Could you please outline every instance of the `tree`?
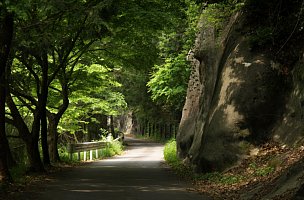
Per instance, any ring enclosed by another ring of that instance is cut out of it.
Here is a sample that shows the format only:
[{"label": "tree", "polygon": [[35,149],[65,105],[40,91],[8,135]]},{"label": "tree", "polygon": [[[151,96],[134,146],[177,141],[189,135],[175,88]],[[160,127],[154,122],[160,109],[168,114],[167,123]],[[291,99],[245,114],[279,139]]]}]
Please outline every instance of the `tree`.
[{"label": "tree", "polygon": [[114,71],[104,66],[96,64],[88,66],[79,66],[75,73],[78,77],[73,84],[70,89],[70,104],[69,108],[64,115],[61,121],[60,126],[62,133],[67,133],[74,134],[80,131],[87,134],[87,131],[83,125],[96,120],[94,116],[100,114],[109,116],[118,115],[121,111],[125,109],[127,105],[122,94],[116,90],[122,85],[117,82],[113,76]]},{"label": "tree", "polygon": [[152,100],[157,102],[161,104],[169,106],[172,110],[176,110],[181,111],[182,109],[186,94],[187,85],[189,77],[190,68],[187,62],[184,54],[181,54],[174,58],[168,58],[165,60],[165,64],[161,65],[155,65],[154,69],[155,72],[151,74],[151,78],[147,84],[151,93]]},{"label": "tree", "polygon": [[197,28],[197,25],[200,14],[199,15],[200,6],[193,1],[189,0],[185,0],[187,7],[175,21],[177,26],[167,34],[162,35],[159,43],[160,55],[163,60],[160,64],[155,65],[151,74],[149,82],[147,84],[153,100],[157,103],[173,110],[176,110],[181,113],[183,105],[185,100],[188,81],[190,74],[190,66],[186,59],[188,53],[192,46],[195,36]]},{"label": "tree", "polygon": [[7,156],[9,149],[8,141],[6,137],[5,128],[5,110],[6,88],[6,69],[11,47],[11,43],[13,35],[13,18],[12,14],[7,11],[1,4],[0,6],[0,182],[11,182],[12,180],[11,176],[8,169],[8,162]]},{"label": "tree", "polygon": [[[46,118],[47,108],[46,108],[50,84],[53,82],[59,72],[64,70],[68,73],[72,73],[75,66],[85,51],[99,38],[101,34],[108,34],[108,31],[100,13],[108,9],[110,2],[104,2],[98,3],[94,2],[72,1],[74,2],[66,1],[60,3],[59,5],[57,1],[41,1],[24,8],[24,16],[18,22],[18,27],[16,37],[16,56],[18,67],[23,68],[22,73],[25,74],[24,70],[27,72],[31,85],[25,81],[21,81],[23,85],[18,83],[27,76],[15,76],[12,73],[11,89],[12,97],[8,103],[12,113],[14,111],[13,118],[19,115],[19,121],[22,120],[22,114],[18,113],[18,109],[12,109],[17,105],[14,99],[18,98],[19,102],[26,106],[28,110],[33,112],[32,130],[27,132],[31,135],[25,135],[21,134],[23,139],[29,145],[28,138],[36,141],[39,136],[41,129],[41,141],[43,153],[44,164],[50,164],[47,141],[47,120]],[[57,121],[64,109],[57,113]],[[29,148],[33,150],[37,153],[37,148]],[[17,68],[11,70],[16,74]],[[62,108],[67,107],[65,104]],[[15,122],[18,120],[11,120]]]},{"label": "tree", "polygon": [[[93,62],[114,69],[130,67],[143,70],[146,74],[158,59],[157,42],[162,30],[172,22],[171,16],[175,7],[179,7],[179,1],[168,2],[164,1],[127,1],[123,0],[115,1],[88,1],[76,0],[59,2],[54,0],[50,1],[42,0],[36,2],[28,1],[10,7],[16,14],[15,20],[16,24],[16,34],[14,42],[13,60],[9,78],[10,82],[8,92],[7,105],[10,111],[7,117],[7,121],[13,124],[18,130],[20,136],[27,145],[31,168],[37,171],[43,171],[43,167],[39,153],[38,142],[40,135],[43,152],[44,165],[50,163],[48,148],[53,148],[50,150],[52,159],[58,160],[57,143],[57,125],[68,106],[73,85],[77,77],[75,70],[80,63],[90,66]],[[107,98],[109,103],[115,99],[123,99],[119,92],[112,92],[109,96],[95,94],[92,100],[100,98]],[[58,102],[53,105],[50,93],[58,92]],[[32,113],[26,121],[24,113]]]}]

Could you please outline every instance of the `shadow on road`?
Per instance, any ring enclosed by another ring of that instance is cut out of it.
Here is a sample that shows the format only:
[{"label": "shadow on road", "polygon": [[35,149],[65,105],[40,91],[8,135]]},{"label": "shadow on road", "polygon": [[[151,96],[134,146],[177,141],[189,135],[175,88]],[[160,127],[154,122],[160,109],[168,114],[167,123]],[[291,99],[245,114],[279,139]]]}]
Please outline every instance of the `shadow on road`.
[{"label": "shadow on road", "polygon": [[182,182],[167,169],[163,164],[163,145],[149,142],[132,138],[125,138],[128,144],[126,152],[122,155],[114,158],[97,161],[83,167],[77,168],[70,171],[63,172],[56,174],[48,184],[44,185],[36,186],[35,191],[31,192],[27,192],[22,195],[22,199],[38,200],[57,200],[61,199],[66,200],[96,200],[100,199],[107,200],[171,200],[200,200],[208,198],[195,193],[189,193],[186,188],[190,186]]}]

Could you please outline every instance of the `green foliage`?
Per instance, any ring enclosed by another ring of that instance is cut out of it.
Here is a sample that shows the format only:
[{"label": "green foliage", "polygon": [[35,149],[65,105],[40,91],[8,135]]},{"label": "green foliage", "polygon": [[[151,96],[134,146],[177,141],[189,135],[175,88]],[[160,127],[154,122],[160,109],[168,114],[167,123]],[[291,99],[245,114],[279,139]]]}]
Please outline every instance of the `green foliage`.
[{"label": "green foliage", "polygon": [[241,9],[244,5],[244,0],[230,0],[226,1],[220,1],[216,3],[208,4],[207,6],[204,10],[201,16],[203,18],[209,22],[214,27],[217,32],[221,32],[227,22],[229,22],[230,16]]},{"label": "green foliage", "polygon": [[58,150],[59,156],[61,160],[61,162],[66,163],[75,163],[79,162],[77,158],[77,156],[78,155],[74,154],[73,153],[72,160],[70,160],[70,156],[65,145],[59,145]]},{"label": "green foliage", "polygon": [[175,165],[180,163],[180,161],[177,157],[177,154],[176,143],[175,139],[173,139],[169,140],[165,145],[164,150],[164,158],[166,161],[167,162],[171,165]]},{"label": "green foliage", "polygon": [[[124,150],[124,148],[121,142],[117,141],[113,141],[113,139],[112,139],[107,142],[109,142],[106,147],[100,150],[97,151],[99,151],[98,155],[101,159],[103,158],[107,158],[122,154]],[[65,145],[61,145],[59,148],[59,153],[61,161],[65,163],[77,163],[79,162],[76,153],[73,154],[72,159],[73,160],[70,160],[70,156],[67,150]],[[84,152],[81,152],[80,155],[80,160],[83,160],[84,154]],[[93,157],[96,157],[96,152],[94,149],[93,153]],[[88,154],[87,157],[88,159]]]},{"label": "green foliage", "polygon": [[195,177],[194,176],[194,174],[193,169],[192,169],[188,166],[184,165],[180,159],[177,156],[176,142],[175,139],[171,139],[165,144],[164,151],[164,158],[167,163],[168,164],[169,164],[178,175],[187,179]]},{"label": "green foliage", "polygon": [[123,148],[122,144],[118,141],[114,141],[110,143],[105,147],[107,148],[102,149],[101,156],[104,158],[111,157],[115,155],[119,155],[122,154],[123,150]]},{"label": "green foliage", "polygon": [[202,174],[195,174],[194,179],[199,181],[201,180],[219,184],[229,185],[239,183],[247,178],[252,177],[264,177],[269,175],[274,172],[274,168],[270,166],[259,166],[254,163],[249,164],[249,169],[252,170],[252,173],[248,173],[245,175],[241,175],[228,173],[214,172]]},{"label": "green foliage", "polygon": [[261,177],[267,176],[275,171],[275,168],[271,166],[257,166],[256,163],[252,163],[249,165],[250,169],[254,170],[253,175],[256,176],[263,176]]},{"label": "green foliage", "polygon": [[229,185],[233,184],[238,183],[245,178],[239,175],[235,175],[225,174],[218,172],[211,172],[213,173],[208,173],[196,175],[195,178],[197,180],[202,180],[211,182],[220,184]]},{"label": "green foliage", "polygon": [[197,29],[197,22],[198,24],[200,6],[194,2],[189,0],[183,1],[187,7],[180,15],[184,17],[175,20],[176,25],[175,30],[168,33],[164,32],[160,39],[159,45],[160,55],[163,59],[161,63],[155,65],[151,74],[149,82],[147,84],[152,100],[165,107],[181,111],[185,99],[188,81],[190,74],[190,66],[186,59],[188,52],[192,47]]},{"label": "green foliage", "polygon": [[100,138],[104,138],[108,135],[110,134],[109,131],[103,128],[100,128]]},{"label": "green foliage", "polygon": [[[146,85],[153,66],[157,72],[163,65],[165,69],[155,76],[168,83],[162,85],[165,96],[155,92],[156,96],[162,99],[162,104],[167,104],[180,110],[184,99],[189,70],[185,58],[194,38],[198,10],[199,6],[191,0],[168,1],[164,0],[148,1],[137,0],[131,1],[124,0],[112,1],[89,1],[79,0],[59,1],[55,0],[27,1],[6,1],[0,2],[0,11],[3,7],[8,11],[14,13],[15,29],[12,69],[9,86],[18,109],[30,129],[33,122],[35,111],[39,111],[40,96],[43,90],[48,93],[47,102],[47,111],[58,114],[68,96],[70,105],[60,121],[59,128],[59,133],[75,133],[85,129],[86,125],[91,122],[98,123],[93,114],[118,115],[127,107],[127,100],[136,112],[145,117],[164,122],[173,114],[168,108],[166,116],[161,112],[160,106],[151,102]],[[68,158],[65,148],[61,147],[60,151],[61,157]],[[108,151],[118,152],[115,146]],[[170,80],[174,76],[176,80]],[[13,116],[7,112],[9,117]],[[179,99],[175,103],[174,99]]]},{"label": "green foliage", "polygon": [[178,109],[180,109],[183,105],[184,99],[186,95],[187,84],[189,75],[190,75],[190,71],[189,66],[184,55],[180,54],[178,57],[165,59],[165,65],[159,66],[157,64],[154,68],[156,72],[151,75],[151,78],[147,85],[150,89],[152,99],[155,101],[159,101]]},{"label": "green foliage", "polygon": [[122,85],[116,81],[110,69],[100,65],[94,64],[90,66],[78,66],[79,68],[77,71],[78,78],[77,79],[71,88],[70,103],[69,107],[63,116],[61,120],[59,128],[60,128],[61,132],[66,132],[75,133],[75,131],[84,130],[84,124],[89,123],[88,119],[92,122],[94,119],[93,114],[117,115],[125,109],[127,105],[122,94],[117,90]]}]

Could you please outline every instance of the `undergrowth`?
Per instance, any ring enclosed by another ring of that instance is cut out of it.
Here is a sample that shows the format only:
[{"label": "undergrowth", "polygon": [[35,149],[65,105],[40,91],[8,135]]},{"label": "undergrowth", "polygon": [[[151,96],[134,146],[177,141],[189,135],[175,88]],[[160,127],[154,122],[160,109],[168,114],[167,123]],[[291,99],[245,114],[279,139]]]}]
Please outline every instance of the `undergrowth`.
[{"label": "undergrowth", "polygon": [[202,181],[206,183],[214,184],[227,185],[236,184],[248,179],[252,179],[265,177],[270,175],[275,172],[275,167],[264,163],[263,164],[252,161],[246,165],[246,170],[241,173],[232,170],[224,172],[219,172],[217,171],[209,173],[194,173],[193,169],[189,166],[185,165],[177,156],[177,152],[176,143],[175,139],[171,139],[165,144],[164,153],[164,158],[168,165],[178,174],[185,178],[189,178],[195,182],[200,182]]},{"label": "undergrowth", "polygon": [[101,152],[101,156],[102,158],[111,157],[113,156],[122,154],[123,150],[123,145],[118,141],[114,141],[112,142],[107,144],[106,148],[104,148]]},{"label": "undergrowth", "polygon": [[258,185],[262,187],[268,187],[271,189],[270,181],[273,180],[281,174],[285,170],[303,156],[304,152],[304,148],[290,149],[284,146],[280,146],[276,144],[268,143],[258,147],[259,151],[257,155],[249,157],[234,167],[223,172],[219,172],[217,171],[209,173],[194,173],[192,169],[184,164],[177,156],[176,141],[172,139],[166,143],[164,150],[164,157],[168,165],[170,165],[173,171],[185,178],[190,179],[194,184],[194,190],[212,197],[216,199],[240,199],[240,195],[244,194],[248,189]]},{"label": "undergrowth", "polygon": [[[77,153],[72,154],[72,159],[71,161],[70,156],[67,150],[66,146],[62,145],[61,147],[60,145],[58,151],[60,159],[60,162],[56,163],[52,163],[51,170],[54,170],[54,168],[59,168],[65,166],[74,166],[81,165],[84,155],[83,151],[80,154],[80,160],[78,160]],[[96,159],[101,159],[111,157],[113,156],[122,154],[124,149],[123,145],[121,142],[112,140],[112,142],[109,142],[106,147],[100,150],[98,150],[98,158]],[[26,182],[29,170],[28,165],[26,162],[19,162],[16,166],[11,168],[10,171],[12,177],[15,183],[19,183]],[[96,152],[94,149],[93,153],[93,157],[96,158]],[[87,151],[87,158],[89,158],[89,156]],[[49,170],[51,169],[46,169]]]},{"label": "undergrowth", "polygon": [[185,165],[177,156],[177,152],[176,143],[175,139],[170,139],[172,140],[167,141],[164,148],[164,158],[167,163],[178,175],[188,179],[188,178],[193,179],[194,175],[195,175],[193,171],[190,167],[190,166]]}]

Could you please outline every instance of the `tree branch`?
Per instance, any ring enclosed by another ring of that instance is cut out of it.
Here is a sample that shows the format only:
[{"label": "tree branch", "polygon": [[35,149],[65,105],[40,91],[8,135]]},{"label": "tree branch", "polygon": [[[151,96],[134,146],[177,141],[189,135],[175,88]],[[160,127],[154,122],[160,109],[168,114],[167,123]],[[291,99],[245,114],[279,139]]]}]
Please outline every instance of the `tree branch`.
[{"label": "tree branch", "polygon": [[31,96],[23,93],[19,91],[12,89],[11,88],[11,93],[14,94],[18,99],[18,97],[22,97],[26,99],[32,103],[32,105],[38,106],[37,105],[37,100]]}]

